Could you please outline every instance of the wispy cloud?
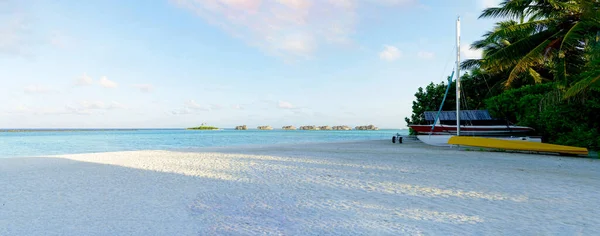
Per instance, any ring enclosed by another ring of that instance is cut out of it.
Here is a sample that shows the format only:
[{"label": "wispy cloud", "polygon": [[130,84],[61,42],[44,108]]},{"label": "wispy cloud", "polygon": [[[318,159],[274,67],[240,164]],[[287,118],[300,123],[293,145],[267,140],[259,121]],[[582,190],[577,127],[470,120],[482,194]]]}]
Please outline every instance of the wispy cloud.
[{"label": "wispy cloud", "polygon": [[219,110],[223,109],[223,106],[218,104],[211,104],[210,109],[213,110]]},{"label": "wispy cloud", "polygon": [[138,89],[142,92],[147,93],[151,92],[154,88],[154,86],[150,84],[136,84],[132,86]]},{"label": "wispy cloud", "polygon": [[99,84],[103,87],[106,88],[114,88],[118,87],[118,84],[115,82],[110,80],[105,76],[104,76],[99,80]]},{"label": "wispy cloud", "polygon": [[69,46],[72,42],[71,38],[59,31],[53,31],[50,36],[50,38],[49,40],[51,45],[58,48],[64,49],[69,47]]},{"label": "wispy cloud", "polygon": [[208,86],[204,87],[204,90],[209,91],[225,91],[233,89],[233,87],[232,86],[224,85],[206,85]]},{"label": "wispy cloud", "polygon": [[223,108],[219,105],[214,104],[210,106],[205,106],[200,104],[194,100],[189,100],[184,103],[183,107],[179,108],[177,108],[171,111],[170,114],[176,115],[197,114],[203,112],[211,111],[211,109],[219,109]]},{"label": "wispy cloud", "polygon": [[247,41],[251,45],[259,47],[270,53],[286,57],[306,57],[310,55],[320,46],[331,43],[340,44],[348,44],[356,23],[356,0],[323,0],[317,1],[295,0],[273,0],[269,1],[253,0],[170,0],[173,4],[192,11],[202,18],[234,36]]},{"label": "wispy cloud", "polygon": [[184,107],[191,110],[202,110],[206,111],[211,110],[207,107],[203,106],[199,104],[194,100],[188,100],[187,102],[186,100]]},{"label": "wispy cloud", "polygon": [[278,104],[278,108],[285,109],[291,109],[295,108],[295,106],[288,102],[284,101],[279,101]]},{"label": "wispy cloud", "polygon": [[40,85],[31,85],[24,88],[24,92],[30,94],[37,94],[54,92],[58,91],[52,88]]},{"label": "wispy cloud", "polygon": [[384,48],[379,54],[380,59],[388,61],[393,61],[399,59],[402,55],[402,53],[397,47],[388,45],[384,45]]},{"label": "wispy cloud", "polygon": [[418,52],[417,56],[422,59],[433,59],[435,56],[436,55],[432,52],[425,51],[421,51],[419,52]]},{"label": "wispy cloud", "polygon": [[[0,54],[16,55],[27,54],[26,48],[26,44],[28,29],[28,25],[23,14],[18,12],[14,12],[9,10],[7,15],[7,13],[0,12]],[[12,1],[0,1],[0,9],[6,9],[11,2]]]},{"label": "wispy cloud", "polygon": [[11,112],[10,113],[30,114],[35,115],[91,115],[97,112],[120,109],[128,109],[125,105],[114,101],[109,103],[105,103],[100,101],[81,101],[81,102],[64,106],[64,108],[53,108],[41,106],[36,107],[21,105]]},{"label": "wispy cloud", "polygon": [[80,104],[80,108],[87,110],[108,110],[123,109],[127,109],[127,106],[124,105],[118,102],[114,101],[107,103],[100,101],[81,101]]},{"label": "wispy cloud", "polygon": [[179,109],[175,109],[170,112],[170,114],[175,115],[184,115],[191,114],[193,113],[191,109],[185,108],[177,108]]},{"label": "wispy cloud", "polygon": [[93,83],[93,79],[91,77],[84,73],[81,77],[77,78],[75,82],[75,85],[79,86],[83,86],[92,85]]},{"label": "wispy cloud", "polygon": [[481,59],[482,57],[482,50],[478,49],[470,49],[472,48],[468,45],[461,45],[461,59]]},{"label": "wispy cloud", "polygon": [[479,6],[482,8],[486,8],[495,7],[499,5],[502,1],[500,0],[478,0]]},{"label": "wispy cloud", "polygon": [[235,104],[231,106],[232,109],[237,110],[243,110],[244,108],[239,104]]}]

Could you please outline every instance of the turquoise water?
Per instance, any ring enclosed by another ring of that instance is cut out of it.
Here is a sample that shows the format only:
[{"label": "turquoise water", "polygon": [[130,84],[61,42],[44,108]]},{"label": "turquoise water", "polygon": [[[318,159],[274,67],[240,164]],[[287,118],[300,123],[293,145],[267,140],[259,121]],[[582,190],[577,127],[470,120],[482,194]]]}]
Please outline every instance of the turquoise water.
[{"label": "turquoise water", "polygon": [[139,150],[167,150],[206,147],[249,145],[258,144],[256,145],[294,143],[335,142],[343,141],[374,140],[390,139],[395,133],[408,134],[407,130],[350,131],[288,131],[280,130],[266,131],[252,130],[242,131],[230,130],[208,131],[184,130],[130,130],[126,131],[79,131],[73,132],[69,131],[49,132],[0,132],[0,158],[7,157],[28,157],[49,155]]}]

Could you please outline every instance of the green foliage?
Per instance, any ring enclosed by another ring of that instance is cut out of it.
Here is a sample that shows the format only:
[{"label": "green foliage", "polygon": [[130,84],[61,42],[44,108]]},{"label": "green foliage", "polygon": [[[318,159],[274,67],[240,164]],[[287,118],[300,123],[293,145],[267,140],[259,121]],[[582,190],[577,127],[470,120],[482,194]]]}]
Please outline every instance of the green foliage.
[{"label": "green foliage", "polygon": [[[425,118],[423,114],[425,111],[429,111],[438,110],[443,98],[447,85],[443,82],[439,84],[430,83],[425,89],[420,87],[415,95],[416,99],[413,103],[412,107],[413,113],[410,119],[406,116],[405,121],[409,124],[426,124]],[[451,99],[449,94],[445,101],[444,108],[451,108],[454,103],[449,100],[454,100],[454,98]]]},{"label": "green foliage", "polygon": [[[600,29],[600,1],[592,0],[581,0],[577,1],[567,0],[538,1],[528,0],[521,0],[515,1],[505,0],[498,7],[485,9],[480,17],[484,18],[499,17],[507,19],[498,23],[493,30],[483,35],[484,39],[474,42],[471,47],[483,50],[484,59],[462,63],[466,67],[477,66],[494,73],[508,72],[505,83],[507,89],[511,89],[513,83],[517,81],[529,80],[528,77],[533,77],[535,83],[540,82],[540,78],[535,72],[541,69],[548,69],[552,70],[552,76],[547,78],[567,85],[585,78],[578,78],[586,61],[586,48],[596,40]],[[586,77],[590,80],[583,84],[578,84],[579,88],[587,88],[589,84],[595,83],[596,76],[591,75]],[[583,90],[579,89],[575,92]]]},{"label": "green foliage", "polygon": [[[502,90],[495,88],[489,87],[489,83],[493,83],[494,79],[482,73],[477,69],[470,71],[461,76],[462,104],[461,109],[480,109],[485,108],[484,99],[499,94]],[[443,97],[447,87],[446,83],[442,82],[438,84],[431,83],[424,89],[420,87],[415,95],[416,99],[413,103],[411,118],[404,118],[408,125],[413,124],[426,124],[423,113],[426,111],[438,111],[439,107],[442,103]],[[454,81],[450,85],[449,92],[442,108],[443,111],[456,110],[456,85]]]},{"label": "green foliage", "polygon": [[216,130],[220,129],[218,127],[208,126],[202,125],[202,126],[187,128],[189,130]]},{"label": "green foliage", "polygon": [[559,97],[560,93],[555,83],[547,83],[538,85],[526,86],[519,89],[515,89],[509,90],[499,95],[486,100],[487,108],[492,116],[501,117],[505,117],[509,120],[519,125],[528,126],[534,128],[537,134],[543,136],[549,142],[564,145],[584,147],[596,150],[600,148],[600,92],[597,92],[587,99],[577,100],[563,100],[559,99],[553,100],[553,97]]}]

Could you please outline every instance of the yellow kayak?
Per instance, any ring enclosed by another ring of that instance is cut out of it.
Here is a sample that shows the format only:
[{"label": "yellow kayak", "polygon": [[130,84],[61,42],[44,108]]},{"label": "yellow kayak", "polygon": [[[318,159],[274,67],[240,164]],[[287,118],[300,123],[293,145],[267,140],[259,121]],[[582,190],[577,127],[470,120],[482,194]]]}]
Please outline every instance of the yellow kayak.
[{"label": "yellow kayak", "polygon": [[448,144],[488,148],[492,148],[508,150],[530,151],[577,155],[588,155],[588,150],[585,148],[576,147],[542,143],[514,140],[506,140],[491,138],[464,136],[453,136],[448,140]]}]

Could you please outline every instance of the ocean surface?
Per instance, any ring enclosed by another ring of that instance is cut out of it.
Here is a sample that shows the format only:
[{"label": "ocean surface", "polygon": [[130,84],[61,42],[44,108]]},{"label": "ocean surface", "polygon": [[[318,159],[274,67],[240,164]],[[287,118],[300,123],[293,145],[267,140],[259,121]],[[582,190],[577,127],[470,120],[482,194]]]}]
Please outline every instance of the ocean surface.
[{"label": "ocean surface", "polygon": [[205,147],[219,147],[249,145],[260,145],[296,143],[340,142],[347,141],[391,139],[397,132],[404,135],[408,134],[408,130],[395,129],[391,130],[365,131],[295,131],[275,130],[269,131],[253,130],[239,131],[231,129],[212,131],[188,130],[180,129],[158,130],[141,129],[135,130],[62,131],[0,132],[0,158],[13,157],[32,157],[50,155],[139,150],[175,150]]}]

